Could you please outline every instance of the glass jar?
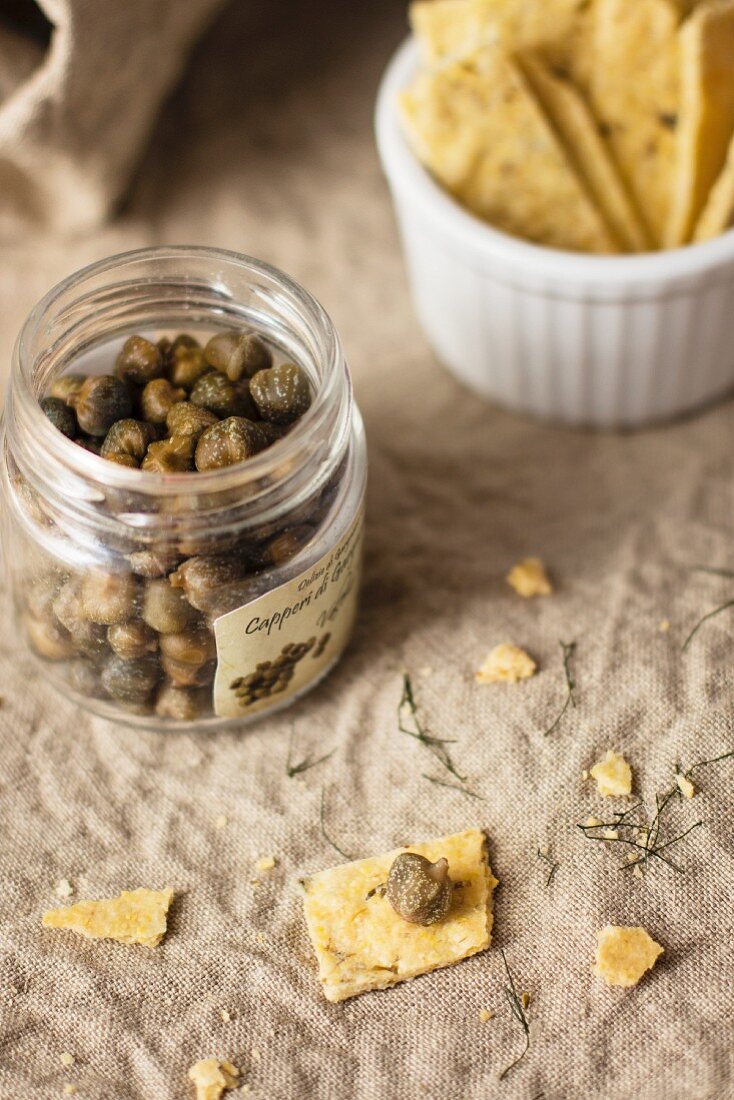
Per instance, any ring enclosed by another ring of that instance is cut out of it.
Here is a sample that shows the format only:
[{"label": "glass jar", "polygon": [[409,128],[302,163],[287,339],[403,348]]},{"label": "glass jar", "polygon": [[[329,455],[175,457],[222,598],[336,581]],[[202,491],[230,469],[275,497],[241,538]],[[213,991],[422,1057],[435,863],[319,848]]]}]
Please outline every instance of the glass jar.
[{"label": "glass jar", "polygon": [[[366,454],[363,430],[338,335],[322,307],[301,287],[273,267],[234,253],[204,247],[150,248],[113,257],[78,272],[52,290],[29,315],[16,344],[2,427],[3,559],[14,602],[16,629],[42,663],[43,676],[81,705],[105,717],[143,726],[216,728],[228,723],[240,724],[289,703],[316,684],[338,661],[353,626],[359,582]],[[154,339],[182,331],[204,340],[220,330],[247,327],[255,328],[283,358],[296,362],[308,373],[314,395],[311,407],[284,437],[246,462],[208,472],[162,474],[115,464],[67,439],[45,416],[38,401],[63,373],[109,373],[119,347],[133,332]]]}]

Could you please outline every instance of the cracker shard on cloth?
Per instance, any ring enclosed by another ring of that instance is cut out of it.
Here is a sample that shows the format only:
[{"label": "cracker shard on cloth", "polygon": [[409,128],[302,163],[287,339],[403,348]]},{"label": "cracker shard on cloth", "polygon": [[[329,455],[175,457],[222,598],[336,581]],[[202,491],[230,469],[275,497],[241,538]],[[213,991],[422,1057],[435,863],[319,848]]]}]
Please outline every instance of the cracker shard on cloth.
[{"label": "cracker shard on cloth", "polygon": [[502,643],[491,650],[476,673],[475,678],[478,683],[487,684],[504,682],[515,683],[532,677],[538,668],[535,662],[522,648],[510,643]]},{"label": "cracker shard on cloth", "polygon": [[594,968],[595,975],[601,977],[610,985],[624,987],[634,986],[648,969],[652,968],[664,949],[651,938],[644,928],[607,925],[597,933],[596,962]]},{"label": "cracker shard on cloth", "polygon": [[599,793],[606,797],[621,797],[630,795],[632,787],[632,774],[631,767],[622,755],[618,754],[612,750],[608,750],[603,758],[591,768],[590,774],[596,781]]},{"label": "cracker shard on cloth", "polygon": [[680,32],[682,81],[678,152],[671,217],[666,242],[671,248],[689,241],[714,185],[726,166],[728,153],[734,130],[734,0],[709,0],[697,8]]},{"label": "cracker shard on cloth", "polygon": [[549,246],[567,250],[606,253],[618,251],[616,242],[568,161],[566,154],[517,65],[497,50],[486,48],[432,71],[419,73],[400,99],[405,129],[417,156],[432,173],[468,209],[504,231]]},{"label": "cracker shard on cloth", "polygon": [[225,1091],[238,1087],[239,1070],[232,1064],[212,1057],[195,1063],[189,1070],[188,1075],[196,1089],[196,1100],[219,1100]]},{"label": "cracker shard on cloth", "polygon": [[668,234],[671,214],[677,147],[677,130],[680,105],[680,47],[678,31],[682,10],[671,0],[597,0],[594,10],[588,90],[592,109],[601,126],[609,148],[656,245],[663,245]]},{"label": "cracker shard on cloth", "polygon": [[175,892],[170,889],[159,891],[140,888],[133,891],[125,891],[117,898],[82,901],[69,907],[54,909],[43,914],[42,922],[44,927],[71,930],[87,937],[110,939],[129,944],[138,944],[153,948],[159,944],[166,931],[166,916]]},{"label": "cracker shard on cloth", "polygon": [[[319,965],[319,978],[328,1001],[338,1002],[364,992],[384,988],[459,961],[488,948],[492,924],[492,893],[497,883],[488,864],[485,833],[475,827],[461,833],[401,848],[386,854],[342,865],[320,873],[304,881],[306,923]],[[398,916],[386,898],[370,892],[385,882],[394,859],[404,851],[419,853],[433,862],[443,857],[448,861],[450,879],[464,884],[455,890],[451,911],[442,921],[428,927],[410,923]]]}]

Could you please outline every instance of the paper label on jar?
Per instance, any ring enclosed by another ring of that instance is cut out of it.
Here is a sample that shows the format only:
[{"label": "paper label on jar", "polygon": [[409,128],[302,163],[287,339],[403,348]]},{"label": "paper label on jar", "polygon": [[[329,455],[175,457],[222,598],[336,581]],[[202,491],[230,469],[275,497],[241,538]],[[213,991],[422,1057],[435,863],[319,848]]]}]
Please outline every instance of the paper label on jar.
[{"label": "paper label on jar", "polygon": [[274,590],[217,619],[214,624],[218,658],[213,701],[215,713],[224,718],[246,717],[279,705],[317,680],[338,657],[348,642],[356,616],[361,569],[364,512],[362,508],[340,542],[307,570]]}]

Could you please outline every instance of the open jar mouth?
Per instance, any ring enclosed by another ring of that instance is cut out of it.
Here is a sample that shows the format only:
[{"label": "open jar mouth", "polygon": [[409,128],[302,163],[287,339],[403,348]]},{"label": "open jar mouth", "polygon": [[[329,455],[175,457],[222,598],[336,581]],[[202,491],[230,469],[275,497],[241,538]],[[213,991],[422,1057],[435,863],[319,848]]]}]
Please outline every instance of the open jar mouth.
[{"label": "open jar mouth", "polygon": [[[298,283],[271,265],[229,250],[192,246],[152,247],[115,255],[78,271],[52,288],[31,312],[19,334],[13,354],[13,368],[17,389],[8,398],[24,438],[31,439],[46,461],[90,484],[158,498],[227,493],[240,488],[250,499],[305,464],[309,450],[341,435],[348,424],[351,388],[338,335],[322,305]],[[311,406],[288,433],[270,447],[240,464],[206,472],[160,473],[117,465],[75,444],[55,428],[42,411],[39,402],[52,380],[62,374],[81,354],[135,329],[162,329],[177,326],[223,328],[254,327],[307,370],[315,392]]]}]

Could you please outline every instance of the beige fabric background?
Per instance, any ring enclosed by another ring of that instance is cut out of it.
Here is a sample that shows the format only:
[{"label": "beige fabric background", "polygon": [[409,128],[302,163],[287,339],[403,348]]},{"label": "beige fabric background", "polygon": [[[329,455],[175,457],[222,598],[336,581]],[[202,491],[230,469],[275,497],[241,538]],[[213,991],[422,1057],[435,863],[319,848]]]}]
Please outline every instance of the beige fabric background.
[{"label": "beige fabric background", "polygon": [[[713,622],[684,658],[679,648],[688,626],[734,588],[734,584],[690,571],[695,562],[733,565],[734,408],[731,403],[675,426],[624,436],[562,431],[513,418],[465,393],[434,361],[411,313],[391,211],[371,140],[371,111],[379,71],[404,30],[402,6],[382,0],[360,5],[309,1],[292,7],[292,23],[264,15],[255,46],[241,5],[228,8],[200,46],[187,76],[156,130],[128,205],[110,229],[73,245],[37,239],[3,250],[0,271],[0,341],[4,364],[24,313],[49,284],[85,262],[133,245],[190,241],[246,250],[286,268],[321,297],[344,335],[369,436],[371,465],[365,594],[355,643],[334,675],[291,713],[244,733],[210,737],[145,735],[88,718],[54,696],[5,629],[0,649],[0,1081],[2,1100],[47,1100],[72,1080],[81,1100],[176,1100],[192,1095],[185,1073],[194,1060],[215,1053],[240,1065],[256,1100],[533,1100],[725,1100],[732,1097],[732,994],[734,765],[725,762],[700,775],[700,795],[676,811],[678,822],[706,821],[680,849],[681,875],[656,866],[640,881],[618,870],[618,856],[584,840],[574,824],[601,807],[580,773],[610,746],[625,752],[634,767],[636,791],[649,801],[670,783],[672,768],[734,747],[732,615]],[[479,823],[488,830],[497,877],[495,942],[488,952],[456,967],[340,1006],[326,1004],[316,982],[301,915],[297,877],[340,861],[319,833],[319,801],[324,787],[331,835],[355,856]],[[62,875],[84,896],[105,896],[136,885],[177,888],[170,933],[156,953],[42,931],[39,919]],[[591,975],[595,930],[606,922],[644,924],[667,950],[654,972],[634,991],[609,990]],[[427,784],[420,773],[439,774],[423,748],[396,731],[401,669],[410,669],[433,731],[457,738],[454,757],[484,801]],[[542,666],[535,680],[513,688],[475,686],[471,673],[490,645],[507,638],[529,647]],[[505,568],[528,551],[545,556],[559,584],[554,598],[526,604],[502,583]],[[533,1004],[530,1054],[500,1085],[496,1074],[522,1047],[522,1033],[503,1002],[500,945]],[[577,640],[578,708],[549,740],[540,735],[562,700],[558,639]],[[336,752],[299,782],[284,775],[291,720],[303,753]],[[254,888],[252,858],[276,854],[278,868]],[[561,863],[550,889],[535,853],[540,843]],[[59,1065],[62,1050],[77,1056],[71,1071]],[[480,1025],[479,1009],[497,1010],[496,1020]]]}]

